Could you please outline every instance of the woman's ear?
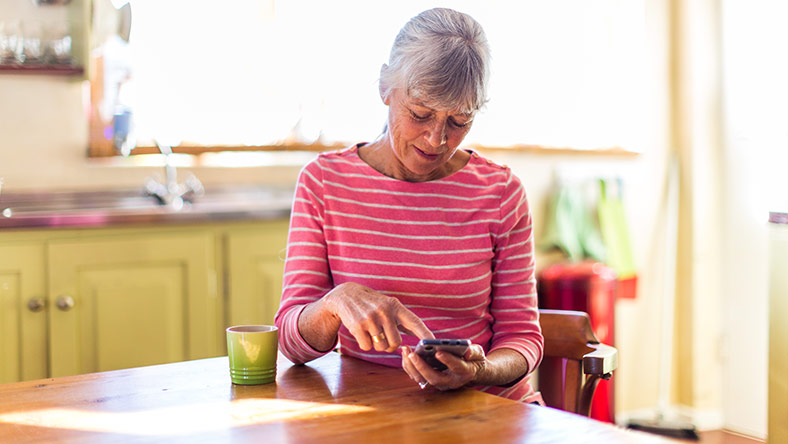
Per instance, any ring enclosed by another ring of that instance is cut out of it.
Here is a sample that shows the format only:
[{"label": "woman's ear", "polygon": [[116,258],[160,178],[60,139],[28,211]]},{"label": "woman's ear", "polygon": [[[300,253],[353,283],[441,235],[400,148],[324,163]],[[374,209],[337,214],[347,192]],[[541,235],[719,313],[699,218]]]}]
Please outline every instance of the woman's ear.
[{"label": "woman's ear", "polygon": [[390,90],[384,82],[384,73],[388,68],[387,64],[383,63],[380,70],[379,85],[379,93],[384,104],[388,106],[390,101]]}]

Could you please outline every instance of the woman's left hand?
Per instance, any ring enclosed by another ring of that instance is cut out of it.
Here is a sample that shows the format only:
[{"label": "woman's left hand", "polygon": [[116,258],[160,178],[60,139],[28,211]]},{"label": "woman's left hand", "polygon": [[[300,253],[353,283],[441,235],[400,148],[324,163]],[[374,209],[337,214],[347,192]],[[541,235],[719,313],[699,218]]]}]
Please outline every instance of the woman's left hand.
[{"label": "woman's left hand", "polygon": [[428,384],[440,390],[449,390],[463,387],[475,380],[488,363],[483,348],[477,344],[472,344],[464,356],[460,357],[448,352],[440,351],[436,354],[436,358],[447,366],[447,370],[439,371],[433,368],[407,346],[401,347],[403,369],[407,372],[410,377],[424,388]]}]

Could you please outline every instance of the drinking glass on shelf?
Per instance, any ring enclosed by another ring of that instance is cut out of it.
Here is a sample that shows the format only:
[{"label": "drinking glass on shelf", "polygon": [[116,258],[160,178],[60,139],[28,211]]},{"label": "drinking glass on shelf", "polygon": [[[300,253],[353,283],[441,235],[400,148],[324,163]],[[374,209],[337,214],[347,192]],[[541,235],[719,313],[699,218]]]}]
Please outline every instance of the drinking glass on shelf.
[{"label": "drinking glass on shelf", "polygon": [[37,21],[26,21],[22,26],[23,44],[22,42],[23,63],[28,64],[40,64],[42,61],[42,24]]},{"label": "drinking glass on shelf", "polygon": [[46,25],[47,31],[44,35],[42,54],[42,61],[46,64],[67,65],[72,63],[71,50],[72,40],[68,30],[68,24],[64,22],[53,22]]},{"label": "drinking glass on shelf", "polygon": [[7,20],[5,21],[0,21],[0,64],[7,65],[17,64],[22,62],[22,40],[21,23],[17,20]]}]

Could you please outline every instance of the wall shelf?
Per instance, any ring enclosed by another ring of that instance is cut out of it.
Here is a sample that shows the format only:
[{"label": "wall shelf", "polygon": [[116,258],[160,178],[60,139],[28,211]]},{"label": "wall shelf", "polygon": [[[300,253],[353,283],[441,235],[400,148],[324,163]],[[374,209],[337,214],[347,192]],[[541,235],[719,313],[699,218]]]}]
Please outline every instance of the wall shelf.
[{"label": "wall shelf", "polygon": [[27,74],[50,75],[60,75],[65,76],[80,75],[84,73],[84,68],[80,66],[66,65],[34,65],[0,65],[0,74]]},{"label": "wall shelf", "polygon": [[[483,153],[492,151],[514,153],[523,153],[541,155],[601,156],[602,157],[633,158],[640,156],[642,152],[629,150],[619,147],[603,147],[595,149],[583,149],[568,147],[557,147],[537,145],[517,145],[502,147],[471,144],[463,147],[473,149]],[[321,152],[334,151],[348,147],[349,143],[336,143],[329,145],[317,143],[308,144],[302,143],[290,143],[279,145],[241,146],[200,146],[184,144],[173,148],[174,153],[197,155],[204,153],[230,151],[253,152],[277,152],[298,151]],[[106,146],[95,146],[91,148],[89,157],[120,157],[108,140]],[[155,146],[139,145],[132,150],[132,155],[153,154],[161,153]]]}]

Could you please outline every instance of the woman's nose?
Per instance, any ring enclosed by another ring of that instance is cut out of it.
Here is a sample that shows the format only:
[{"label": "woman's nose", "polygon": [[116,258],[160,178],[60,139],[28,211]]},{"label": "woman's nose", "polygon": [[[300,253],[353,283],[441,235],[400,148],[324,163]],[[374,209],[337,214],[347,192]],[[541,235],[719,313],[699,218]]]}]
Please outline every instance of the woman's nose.
[{"label": "woman's nose", "polygon": [[428,140],[430,144],[434,147],[438,147],[446,143],[446,122],[442,121],[436,119],[436,121],[430,129]]}]

